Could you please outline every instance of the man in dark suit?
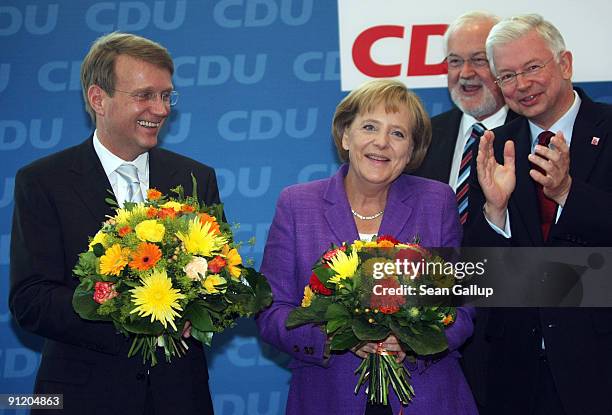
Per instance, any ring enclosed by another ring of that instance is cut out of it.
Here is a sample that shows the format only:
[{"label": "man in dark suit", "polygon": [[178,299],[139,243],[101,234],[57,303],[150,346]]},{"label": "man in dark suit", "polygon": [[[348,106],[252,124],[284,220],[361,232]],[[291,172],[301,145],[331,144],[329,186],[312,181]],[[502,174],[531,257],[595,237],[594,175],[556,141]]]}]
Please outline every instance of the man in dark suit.
[{"label": "man in dark suit", "polygon": [[[502,21],[493,28],[487,40],[487,49],[497,81],[510,108],[523,116],[493,132],[487,131],[480,141],[477,162],[478,180],[473,183],[475,189],[470,207],[471,221],[465,232],[466,243],[476,246],[610,246],[612,241],[612,151],[611,139],[612,125],[612,106],[593,102],[583,91],[572,86],[572,54],[566,50],[563,38],[554,26],[537,15],[523,15]],[[612,379],[609,374],[612,370],[612,310],[580,308],[491,309],[486,330],[492,351],[488,363],[487,413],[498,415],[511,414],[544,414],[567,415],[612,413]]]},{"label": "man in dark suit", "polygon": [[505,106],[503,97],[491,73],[485,49],[485,40],[490,30],[499,20],[496,16],[484,12],[474,11],[462,15],[450,24],[444,36],[445,53],[448,70],[448,87],[451,98],[456,107],[432,118],[432,142],[425,159],[420,167],[414,174],[447,183],[455,190],[457,189],[460,166],[465,147],[468,142],[474,123],[481,122],[487,130],[495,128],[517,116]]},{"label": "man in dark suit", "polygon": [[[191,159],[157,148],[158,134],[177,98],[172,85],[173,62],[167,50],[155,42],[131,34],[113,33],[96,40],[82,64],[81,78],[86,107],[95,125],[94,135],[78,145],[39,160],[17,171],[15,187],[15,205],[10,258],[11,281],[9,302],[12,313],[19,326],[45,338],[41,364],[36,378],[35,393],[63,394],[64,414],[169,414],[213,414],[208,384],[207,365],[201,344],[189,340],[189,352],[167,364],[162,356],[155,368],[144,365],[139,357],[127,358],[130,341],[116,331],[111,323],[81,320],[72,307],[72,294],[79,280],[71,274],[79,253],[87,249],[88,236],[94,235],[107,215],[114,213],[105,202],[111,188],[118,202],[142,200],[148,188],[155,188],[165,193],[181,183],[188,194],[192,191],[191,173],[197,178],[200,197],[208,204],[220,202],[214,170]],[[134,177],[127,180],[123,168],[132,169]]]}]

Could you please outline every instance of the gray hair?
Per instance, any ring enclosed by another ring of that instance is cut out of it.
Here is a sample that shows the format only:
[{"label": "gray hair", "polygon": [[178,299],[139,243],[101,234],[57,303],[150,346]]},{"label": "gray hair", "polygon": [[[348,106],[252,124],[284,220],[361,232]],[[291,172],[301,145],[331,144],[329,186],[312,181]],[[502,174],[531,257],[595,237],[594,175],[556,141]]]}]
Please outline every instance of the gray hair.
[{"label": "gray hair", "polygon": [[558,29],[551,23],[543,19],[542,15],[536,14],[524,14],[505,19],[494,26],[489,34],[486,43],[486,51],[489,58],[492,73],[497,77],[497,72],[495,68],[493,49],[498,46],[514,41],[526,35],[530,32],[534,30],[538,33],[547,44],[554,56],[557,63],[562,52],[566,50],[564,39]]},{"label": "gray hair", "polygon": [[448,45],[450,37],[459,29],[469,24],[484,21],[488,21],[496,25],[500,20],[498,16],[488,12],[484,11],[471,11],[461,15],[457,18],[448,26],[443,38],[444,44],[444,54],[447,55],[448,53]]}]

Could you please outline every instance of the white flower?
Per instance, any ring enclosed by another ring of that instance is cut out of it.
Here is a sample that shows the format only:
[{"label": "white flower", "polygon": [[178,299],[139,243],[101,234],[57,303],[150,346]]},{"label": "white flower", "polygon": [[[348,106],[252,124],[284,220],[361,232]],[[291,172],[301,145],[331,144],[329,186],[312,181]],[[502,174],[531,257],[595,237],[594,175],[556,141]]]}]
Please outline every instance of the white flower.
[{"label": "white flower", "polygon": [[205,278],[208,267],[207,259],[195,255],[192,259],[183,269],[187,276],[193,280],[198,281]]}]

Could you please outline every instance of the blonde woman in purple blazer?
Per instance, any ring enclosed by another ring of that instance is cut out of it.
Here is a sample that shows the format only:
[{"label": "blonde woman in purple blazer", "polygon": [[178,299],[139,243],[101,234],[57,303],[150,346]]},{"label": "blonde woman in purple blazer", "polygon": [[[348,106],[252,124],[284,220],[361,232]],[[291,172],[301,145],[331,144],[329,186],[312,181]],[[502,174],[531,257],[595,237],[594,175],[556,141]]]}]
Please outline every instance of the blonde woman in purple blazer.
[{"label": "blonde woman in purple blazer", "polygon": [[[331,244],[389,234],[402,241],[411,241],[417,235],[425,247],[459,246],[461,238],[461,228],[458,218],[454,194],[448,185],[404,174],[418,167],[424,157],[431,140],[430,121],[419,99],[400,82],[388,80],[369,81],[350,93],[337,107],[333,121],[333,137],[341,160],[345,162],[334,176],[328,179],[287,187],[280,195],[266,245],[261,271],[269,278],[275,301],[257,320],[262,339],[293,357],[289,365],[292,375],[286,413],[293,415],[337,414],[352,415],[398,413],[400,405],[396,396],[390,391],[391,406],[366,406],[366,394],[361,390],[355,396],[354,389],[357,379],[353,372],[368,353],[375,352],[376,344],[368,342],[355,350],[324,357],[326,337],[319,327],[311,324],[287,331],[285,324],[289,312],[300,304],[313,264]],[[457,348],[473,333],[473,310],[459,308],[456,321],[446,331],[450,350],[434,358],[424,356],[415,363],[404,362],[411,372],[416,397],[406,409],[408,414],[465,415],[477,414],[473,398],[459,365]],[[385,349],[397,352],[398,360],[404,361],[405,354],[393,335],[384,341]]]}]

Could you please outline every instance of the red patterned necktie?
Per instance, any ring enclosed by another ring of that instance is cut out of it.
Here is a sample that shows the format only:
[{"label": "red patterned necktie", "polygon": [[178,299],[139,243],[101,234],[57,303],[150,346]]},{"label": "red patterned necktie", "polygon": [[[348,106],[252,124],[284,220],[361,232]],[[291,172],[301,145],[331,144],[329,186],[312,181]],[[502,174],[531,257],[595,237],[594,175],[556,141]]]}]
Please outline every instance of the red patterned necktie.
[{"label": "red patterned necktie", "polygon": [[469,180],[471,168],[471,163],[473,156],[476,142],[486,130],[483,124],[479,123],[474,123],[470,136],[464,147],[457,181],[456,192],[456,197],[458,210],[461,224],[466,224],[468,217],[468,202]]},{"label": "red patterned necktie", "polygon": [[[557,203],[553,200],[547,197],[544,193],[542,185],[536,183],[540,214],[541,226],[542,234],[545,242],[548,238],[550,230],[555,218],[557,207]],[[548,147],[551,139],[555,134],[549,131],[543,131],[538,136],[538,144]],[[543,170],[534,164],[534,168],[544,174],[545,174]]]}]

